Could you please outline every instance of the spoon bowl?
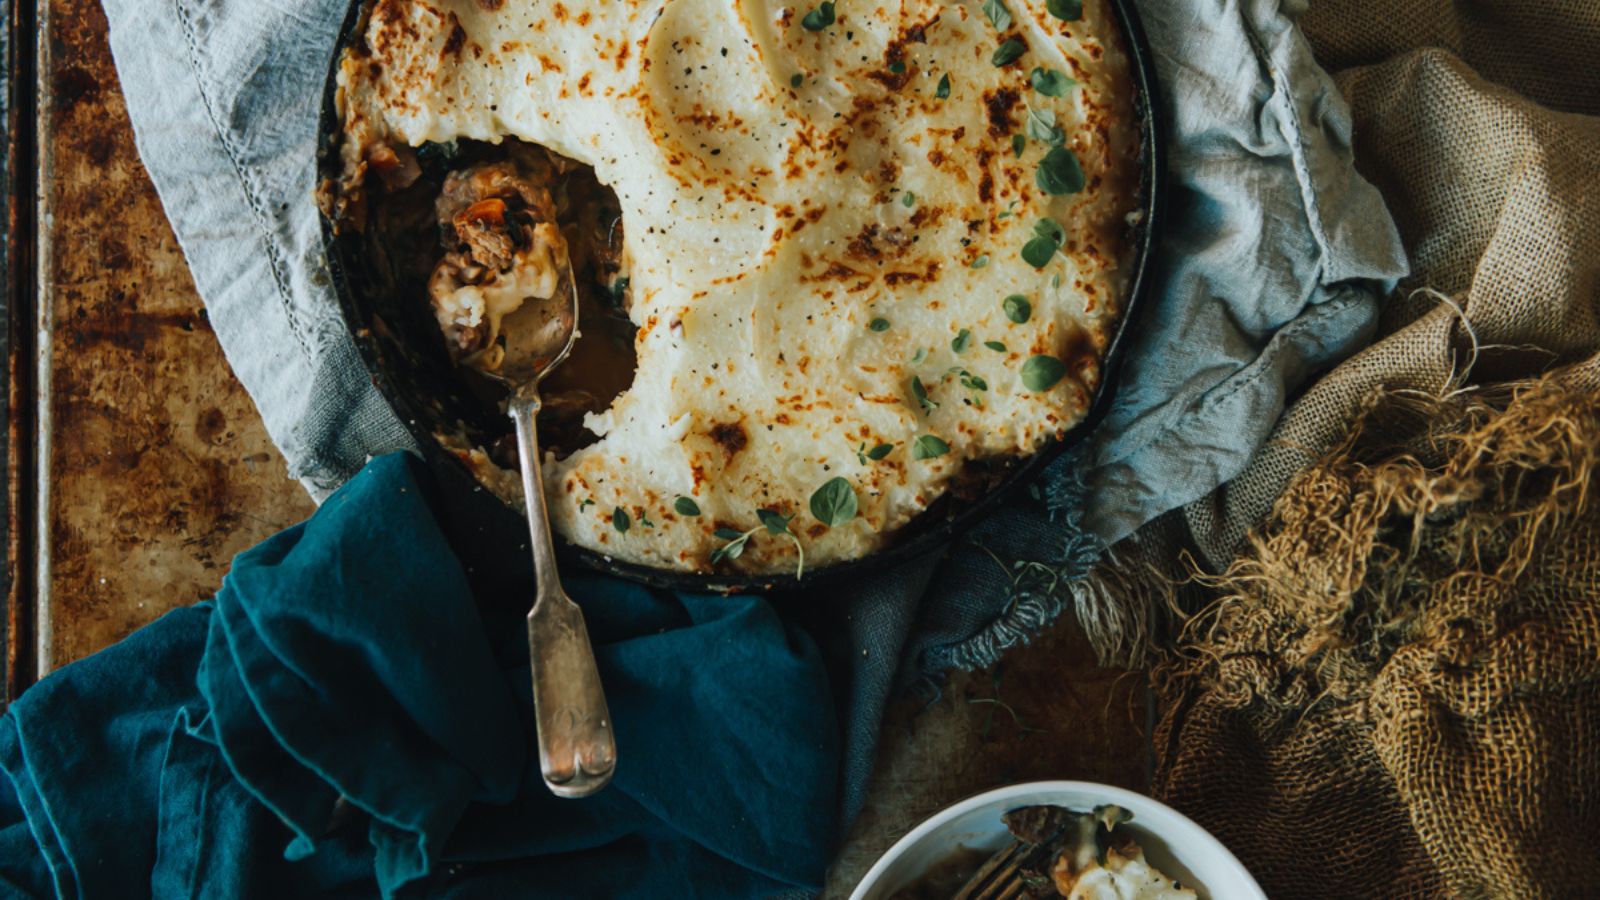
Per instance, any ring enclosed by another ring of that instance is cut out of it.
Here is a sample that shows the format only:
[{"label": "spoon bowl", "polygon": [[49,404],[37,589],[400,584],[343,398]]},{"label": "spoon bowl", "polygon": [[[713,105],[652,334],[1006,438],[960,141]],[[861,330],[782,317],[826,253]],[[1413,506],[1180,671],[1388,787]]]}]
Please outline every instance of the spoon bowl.
[{"label": "spoon bowl", "polygon": [[484,373],[506,386],[514,395],[523,388],[536,385],[553,369],[567,359],[577,336],[579,300],[564,246],[558,256],[562,274],[554,292],[549,299],[528,298],[515,310],[501,320],[500,335],[505,352],[496,371]]}]

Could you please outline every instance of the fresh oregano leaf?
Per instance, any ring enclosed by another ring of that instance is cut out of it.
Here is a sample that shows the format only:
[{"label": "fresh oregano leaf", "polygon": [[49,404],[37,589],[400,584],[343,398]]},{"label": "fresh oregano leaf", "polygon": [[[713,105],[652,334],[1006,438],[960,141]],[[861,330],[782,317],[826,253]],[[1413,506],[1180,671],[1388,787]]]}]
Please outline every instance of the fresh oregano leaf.
[{"label": "fresh oregano leaf", "polygon": [[1076,21],[1081,19],[1083,14],[1083,5],[1082,0],[1046,0],[1046,8],[1050,15],[1064,21]]},{"label": "fresh oregano leaf", "polygon": [[855,493],[848,480],[842,477],[834,477],[823,483],[810,497],[809,504],[812,514],[824,524],[833,527],[846,523],[856,516],[858,509],[858,501]]},{"label": "fresh oregano leaf", "polygon": [[913,442],[912,449],[912,460],[925,460],[941,456],[949,452],[949,445],[937,436],[931,434],[919,435]]},{"label": "fresh oregano leaf", "polygon": [[1012,15],[1001,0],[985,0],[982,6],[982,11],[996,30],[1003,33],[1012,25]]},{"label": "fresh oregano leaf", "polygon": [[1065,134],[1056,124],[1056,119],[1053,110],[1047,109],[1030,109],[1026,122],[1026,130],[1028,137],[1053,147],[1063,143],[1065,139]]},{"label": "fresh oregano leaf", "polygon": [[1058,98],[1066,95],[1071,88],[1077,84],[1075,80],[1055,70],[1044,67],[1035,67],[1030,74],[1030,83],[1035,91],[1045,96]]},{"label": "fresh oregano leaf", "polygon": [[1033,235],[1051,240],[1058,248],[1065,242],[1065,229],[1055,219],[1048,217],[1040,217],[1033,226]]},{"label": "fresh oregano leaf", "polygon": [[1076,157],[1070,150],[1063,146],[1056,146],[1048,151],[1037,167],[1035,174],[1035,180],[1040,189],[1051,195],[1074,194],[1082,191],[1085,184],[1084,174]]},{"label": "fresh oregano leaf", "polygon": [[1024,41],[1016,37],[1012,37],[1000,44],[992,54],[991,61],[995,67],[1004,67],[1014,62],[1026,53],[1027,47]]},{"label": "fresh oregano leaf", "polygon": [[802,19],[802,25],[807,31],[819,32],[835,23],[835,4],[831,2],[821,2],[819,6],[806,14]]},{"label": "fresh oregano leaf", "polygon": [[1025,243],[1021,252],[1022,259],[1035,269],[1041,269],[1048,264],[1058,248],[1047,239],[1036,237]]},{"label": "fresh oregano leaf", "polygon": [[1024,386],[1033,391],[1046,391],[1056,384],[1066,375],[1067,365],[1056,357],[1045,355],[1034,355],[1024,362],[1020,371],[1020,377]]},{"label": "fresh oregano leaf", "polygon": [[1065,240],[1065,232],[1061,225],[1053,219],[1046,217],[1038,219],[1033,227],[1034,237],[1024,245],[1021,255],[1025,262],[1037,269],[1043,268],[1053,257]]}]

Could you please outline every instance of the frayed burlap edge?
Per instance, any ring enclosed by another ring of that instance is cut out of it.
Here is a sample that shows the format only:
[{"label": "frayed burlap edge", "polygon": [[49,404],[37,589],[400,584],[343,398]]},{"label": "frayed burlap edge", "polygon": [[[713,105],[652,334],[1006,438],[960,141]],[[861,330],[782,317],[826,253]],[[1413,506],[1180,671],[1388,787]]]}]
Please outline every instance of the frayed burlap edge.
[{"label": "frayed burlap edge", "polygon": [[1204,676],[1217,654],[1227,652],[1242,616],[1267,615],[1298,627],[1285,659],[1293,665],[1310,665],[1331,650],[1354,650],[1371,663],[1379,662],[1419,612],[1409,602],[1426,573],[1415,568],[1422,539],[1446,549],[1457,571],[1473,571],[1512,581],[1524,571],[1538,544],[1588,510],[1600,452],[1600,404],[1593,395],[1566,390],[1555,377],[1538,380],[1431,397],[1413,392],[1377,392],[1369,399],[1349,439],[1298,478],[1278,502],[1266,527],[1249,538],[1249,548],[1223,574],[1212,576],[1191,567],[1191,578],[1221,597],[1183,623],[1178,654],[1159,668],[1162,678]]},{"label": "frayed burlap edge", "polygon": [[[1583,812],[1598,800],[1600,718],[1600,514],[1591,495],[1600,463],[1600,405],[1593,390],[1555,377],[1434,396],[1399,391],[1373,394],[1348,440],[1294,480],[1246,551],[1220,575],[1191,577],[1216,599],[1183,621],[1175,651],[1151,672],[1164,715],[1157,731],[1157,791],[1207,826],[1226,827],[1232,847],[1257,862],[1263,882],[1284,895],[1316,896],[1316,884],[1381,885],[1394,896],[1431,895],[1444,885],[1461,896],[1563,896],[1600,875]],[[1258,789],[1277,810],[1241,820],[1240,797]],[[1307,813],[1339,819],[1343,831],[1319,832]],[[1388,860],[1358,860],[1374,843],[1396,849]]]}]

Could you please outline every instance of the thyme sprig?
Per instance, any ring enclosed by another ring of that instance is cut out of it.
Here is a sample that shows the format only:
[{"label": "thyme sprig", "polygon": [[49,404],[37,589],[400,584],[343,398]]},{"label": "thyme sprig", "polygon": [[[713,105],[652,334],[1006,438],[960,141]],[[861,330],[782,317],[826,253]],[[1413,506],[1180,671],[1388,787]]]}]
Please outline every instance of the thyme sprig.
[{"label": "thyme sprig", "polygon": [[710,562],[714,565],[725,560],[734,560],[741,556],[753,536],[764,530],[770,534],[787,536],[796,546],[798,557],[796,579],[803,579],[804,567],[804,549],[800,541],[790,528],[794,515],[785,516],[774,509],[761,508],[756,511],[757,517],[761,524],[744,532],[729,528],[717,528],[713,535],[726,542],[711,553]]}]

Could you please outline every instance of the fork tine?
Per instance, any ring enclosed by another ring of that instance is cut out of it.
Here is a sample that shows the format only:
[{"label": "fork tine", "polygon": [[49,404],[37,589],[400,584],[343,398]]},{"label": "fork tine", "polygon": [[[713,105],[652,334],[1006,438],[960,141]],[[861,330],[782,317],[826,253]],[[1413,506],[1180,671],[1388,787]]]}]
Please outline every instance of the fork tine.
[{"label": "fork tine", "polygon": [[1024,896],[1025,885],[1019,877],[1014,877],[999,888],[999,892],[991,895],[985,900],[1016,900]]},{"label": "fork tine", "polygon": [[1014,840],[1010,845],[995,853],[974,873],[951,900],[980,900],[989,895],[985,892],[999,872],[1009,866],[1014,867],[1015,863],[1025,852],[1025,846]]},{"label": "fork tine", "polygon": [[1015,840],[1011,845],[992,856],[962,888],[955,896],[954,900],[1011,900],[1024,896],[1026,886],[1022,878],[1022,871],[1036,863],[1052,851],[1049,845],[1029,845]]},{"label": "fork tine", "polygon": [[1011,900],[1022,895],[1025,887],[1021,877],[1022,870],[1026,865],[1030,865],[1038,855],[1036,847],[1027,847],[1025,852],[1015,855],[1010,862],[996,871],[993,878],[982,894],[981,900]]}]

